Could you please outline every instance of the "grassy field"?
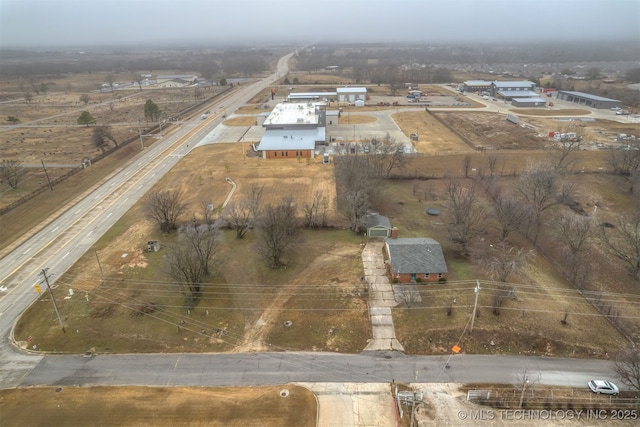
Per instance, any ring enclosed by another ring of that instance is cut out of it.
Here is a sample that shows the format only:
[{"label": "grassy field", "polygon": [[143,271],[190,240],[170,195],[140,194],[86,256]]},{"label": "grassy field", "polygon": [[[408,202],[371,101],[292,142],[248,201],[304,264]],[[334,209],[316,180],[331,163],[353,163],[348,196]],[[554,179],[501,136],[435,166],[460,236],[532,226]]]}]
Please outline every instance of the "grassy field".
[{"label": "grassy field", "polygon": [[[316,425],[317,413],[317,403],[313,393],[302,387],[288,385],[284,387],[248,387],[240,388],[228,387],[220,388],[200,387],[196,388],[124,387],[89,387],[85,388],[71,387],[50,387],[0,390],[0,409],[2,425],[6,427],[15,427],[45,425],[84,426],[88,425],[109,426],[145,426],[164,427],[205,425],[209,426],[310,427]],[[282,396],[284,390],[289,392]]]}]

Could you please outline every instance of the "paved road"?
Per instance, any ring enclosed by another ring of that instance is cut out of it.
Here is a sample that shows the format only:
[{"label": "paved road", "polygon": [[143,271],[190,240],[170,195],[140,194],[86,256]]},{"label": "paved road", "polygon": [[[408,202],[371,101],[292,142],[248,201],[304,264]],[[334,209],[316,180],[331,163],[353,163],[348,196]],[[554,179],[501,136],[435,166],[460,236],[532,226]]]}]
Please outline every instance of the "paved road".
[{"label": "paved road", "polygon": [[[224,118],[221,113],[208,120],[202,120],[198,117],[183,125],[180,129],[143,151],[130,162],[103,180],[100,185],[84,194],[71,204],[60,209],[52,220],[6,251],[0,262],[0,354],[1,359],[0,374],[6,386],[18,385],[21,378],[40,360],[38,356],[27,358],[12,352],[11,329],[16,319],[37,297],[33,285],[43,280],[40,274],[47,267],[51,285],[55,286],[55,282],[130,208],[191,149],[217,127]],[[231,96],[225,99],[224,104],[212,107],[229,114],[244,104],[257,93],[266,88],[286,73],[289,54],[279,60],[277,72],[267,78],[237,88]]]},{"label": "paved road", "polygon": [[190,386],[224,386],[275,385],[292,382],[367,383],[389,383],[393,381],[411,383],[436,382],[440,383],[487,382],[513,383],[525,369],[531,378],[539,378],[541,384],[584,387],[590,378],[611,376],[611,363],[606,361],[532,357],[475,355],[437,356],[407,356],[399,352],[379,352],[375,351],[354,355],[327,353],[279,353],[100,355],[90,358],[79,356],[48,356],[41,358],[37,366],[22,379],[20,386],[47,385],[111,385]]}]

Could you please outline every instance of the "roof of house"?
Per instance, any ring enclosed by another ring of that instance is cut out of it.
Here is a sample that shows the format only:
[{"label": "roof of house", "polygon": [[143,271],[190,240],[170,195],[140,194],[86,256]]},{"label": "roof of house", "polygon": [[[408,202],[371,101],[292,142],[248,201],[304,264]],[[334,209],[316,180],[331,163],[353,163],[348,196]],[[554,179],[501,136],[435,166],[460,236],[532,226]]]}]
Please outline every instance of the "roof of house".
[{"label": "roof of house", "polygon": [[388,218],[377,213],[372,213],[362,217],[362,221],[367,229],[378,226],[381,226],[386,228],[391,229],[391,225]]},{"label": "roof of house", "polygon": [[394,274],[435,273],[446,273],[448,272],[441,246],[438,242],[431,238],[387,238],[385,241],[387,245]]},{"label": "roof of house", "polygon": [[565,91],[563,90],[558,92],[563,93],[564,93],[579,97],[580,97],[596,101],[606,101],[621,102],[621,101],[604,97],[599,96],[581,92],[571,91]]},{"label": "roof of house", "polygon": [[287,99],[316,99],[329,97],[337,95],[337,92],[296,92],[288,94]]},{"label": "roof of house", "polygon": [[500,88],[521,87],[526,88],[535,86],[535,83],[534,83],[530,81],[494,81],[493,84],[496,88]]},{"label": "roof of house", "polygon": [[324,137],[324,128],[310,128],[308,129],[291,130],[283,129],[266,129],[257,149],[261,151],[284,150],[313,150],[317,140],[324,140],[319,138]]},{"label": "roof of house", "polygon": [[183,74],[178,74],[176,75],[159,75],[155,78],[158,79],[179,79],[192,80],[197,79],[197,75]]}]

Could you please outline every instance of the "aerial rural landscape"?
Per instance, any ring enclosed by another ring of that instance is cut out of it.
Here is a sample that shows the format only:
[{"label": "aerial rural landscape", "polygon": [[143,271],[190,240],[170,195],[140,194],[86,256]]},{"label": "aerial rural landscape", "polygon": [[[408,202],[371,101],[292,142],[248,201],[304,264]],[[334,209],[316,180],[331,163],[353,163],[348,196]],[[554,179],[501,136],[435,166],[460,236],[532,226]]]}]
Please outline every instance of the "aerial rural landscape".
[{"label": "aerial rural landscape", "polygon": [[[155,43],[132,31],[133,44],[116,35],[72,41],[80,33],[62,31],[49,42],[13,25],[24,10],[14,0],[0,0],[0,333],[0,420],[2,425],[102,425],[411,426],[472,425],[637,425],[640,383],[640,26],[583,42],[581,34],[557,29],[557,37],[534,35],[501,42],[505,29],[487,29],[486,40],[469,34],[449,41],[444,26],[413,39],[404,30],[390,40],[366,32],[360,37],[317,36],[301,41],[276,28],[268,39],[233,38],[231,27],[219,41],[195,40],[198,20],[187,37]],[[640,12],[637,3],[621,0],[602,28],[618,28],[613,18]],[[585,1],[584,20],[595,19],[605,2]],[[131,6],[148,12],[149,2],[139,0]],[[488,7],[505,7],[504,1],[486,0]],[[261,10],[265,6],[247,0],[245,6]],[[63,1],[60,13],[75,3]]]}]

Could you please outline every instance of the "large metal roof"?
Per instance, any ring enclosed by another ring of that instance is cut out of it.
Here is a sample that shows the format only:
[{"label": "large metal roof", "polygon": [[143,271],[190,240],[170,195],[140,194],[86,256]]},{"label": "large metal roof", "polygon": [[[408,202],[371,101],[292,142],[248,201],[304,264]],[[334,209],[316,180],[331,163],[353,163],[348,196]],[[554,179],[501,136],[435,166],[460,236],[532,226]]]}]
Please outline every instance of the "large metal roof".
[{"label": "large metal roof", "polygon": [[596,101],[604,101],[621,102],[621,101],[604,97],[599,96],[581,92],[571,91],[566,91],[562,90],[558,92],[560,93],[564,93],[579,97]]}]

